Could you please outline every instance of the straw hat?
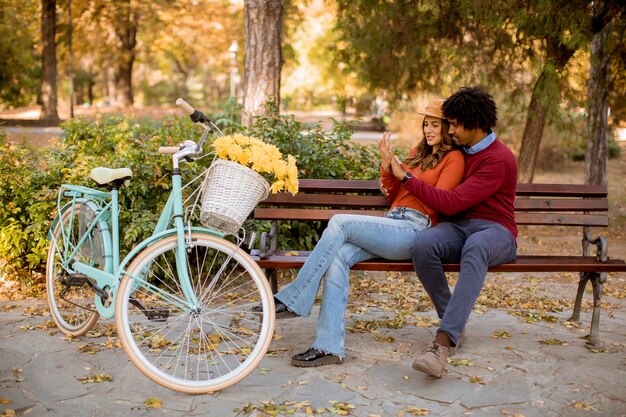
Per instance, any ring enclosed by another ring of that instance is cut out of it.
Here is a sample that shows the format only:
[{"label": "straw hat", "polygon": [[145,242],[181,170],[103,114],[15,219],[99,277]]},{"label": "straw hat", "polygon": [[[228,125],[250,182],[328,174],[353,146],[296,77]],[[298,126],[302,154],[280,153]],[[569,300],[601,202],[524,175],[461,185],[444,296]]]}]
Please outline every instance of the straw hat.
[{"label": "straw hat", "polygon": [[442,106],[445,100],[443,99],[436,99],[431,102],[427,105],[423,111],[419,111],[418,114],[426,116],[430,116],[435,117],[440,119],[444,119],[442,110]]}]

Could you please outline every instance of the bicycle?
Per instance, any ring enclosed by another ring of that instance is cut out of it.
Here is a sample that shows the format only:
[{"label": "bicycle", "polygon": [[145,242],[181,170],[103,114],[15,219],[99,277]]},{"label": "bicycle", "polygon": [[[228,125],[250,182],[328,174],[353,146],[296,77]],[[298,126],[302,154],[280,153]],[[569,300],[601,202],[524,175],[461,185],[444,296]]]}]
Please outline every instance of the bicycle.
[{"label": "bicycle", "polygon": [[[247,376],[258,364],[266,352],[272,339],[274,326],[274,308],[273,295],[264,273],[241,247],[225,239],[226,233],[185,222],[181,162],[194,160],[202,151],[202,146],[213,129],[220,130],[203,114],[179,98],[177,102],[204,131],[198,143],[188,140],[178,147],[160,147],[158,153],[172,155],[172,189],[152,236],[138,244],[120,261],[118,192],[133,175],[129,168],[111,169],[99,167],[93,170],[90,177],[105,190],[67,184],[61,186],[58,199],[58,211],[49,233],[50,245],[46,269],[46,280],[48,301],[54,322],[67,335],[78,336],[86,334],[101,317],[109,319],[114,317],[120,342],[128,356],[141,372],[157,383],[174,390],[190,393],[210,393],[229,387]],[[263,304],[263,314],[253,312],[251,306]]]}]

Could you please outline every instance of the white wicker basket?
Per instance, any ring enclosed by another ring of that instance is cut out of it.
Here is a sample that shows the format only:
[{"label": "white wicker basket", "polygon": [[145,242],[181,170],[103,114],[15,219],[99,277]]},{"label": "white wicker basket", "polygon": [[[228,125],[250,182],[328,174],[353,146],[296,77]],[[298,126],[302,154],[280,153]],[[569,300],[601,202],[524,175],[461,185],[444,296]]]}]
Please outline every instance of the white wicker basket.
[{"label": "white wicker basket", "polygon": [[211,165],[208,170],[202,186],[202,201],[200,213],[200,221],[204,226],[231,234],[237,235],[240,227],[257,204],[268,196],[270,185],[260,174],[240,164],[230,161],[216,159]]}]

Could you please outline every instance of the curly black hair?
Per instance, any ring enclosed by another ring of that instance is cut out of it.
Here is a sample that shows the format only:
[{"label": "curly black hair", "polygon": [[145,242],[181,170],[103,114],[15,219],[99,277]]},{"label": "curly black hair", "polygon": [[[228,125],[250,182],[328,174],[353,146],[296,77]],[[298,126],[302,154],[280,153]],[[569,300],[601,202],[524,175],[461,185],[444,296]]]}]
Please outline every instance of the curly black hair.
[{"label": "curly black hair", "polygon": [[446,99],[442,106],[444,117],[455,120],[467,130],[480,129],[487,132],[496,125],[497,117],[497,111],[496,104],[492,96],[480,87],[463,87]]}]

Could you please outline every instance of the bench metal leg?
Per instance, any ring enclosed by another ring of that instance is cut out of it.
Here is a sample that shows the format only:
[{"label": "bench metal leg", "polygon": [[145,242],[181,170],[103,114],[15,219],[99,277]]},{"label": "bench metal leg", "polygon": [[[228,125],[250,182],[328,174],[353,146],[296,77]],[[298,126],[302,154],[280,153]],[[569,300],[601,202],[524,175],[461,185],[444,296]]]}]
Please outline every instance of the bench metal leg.
[{"label": "bench metal leg", "polygon": [[270,286],[273,294],[276,294],[278,291],[277,274],[277,270],[272,268],[273,269],[264,269],[264,272],[267,278],[270,283]]},{"label": "bench metal leg", "polygon": [[583,295],[587,282],[591,281],[593,289],[593,308],[590,332],[587,342],[588,347],[593,348],[601,348],[602,344],[599,335],[601,307],[601,302],[603,286],[607,278],[606,273],[600,273],[592,272],[590,273],[581,273],[581,277],[579,282],[577,294],[572,315],[568,321],[580,323],[580,313]]},{"label": "bench metal leg", "polygon": [[603,286],[607,278],[605,273],[589,273],[593,288],[593,310],[590,334],[589,335],[587,344],[591,347],[597,348],[601,348],[602,344],[599,336],[599,332],[601,308],[601,301]]},{"label": "bench metal leg", "polygon": [[580,312],[585,288],[590,278],[588,273],[580,273],[580,278],[579,282],[573,311],[572,315],[569,319],[570,322],[580,323]]}]

